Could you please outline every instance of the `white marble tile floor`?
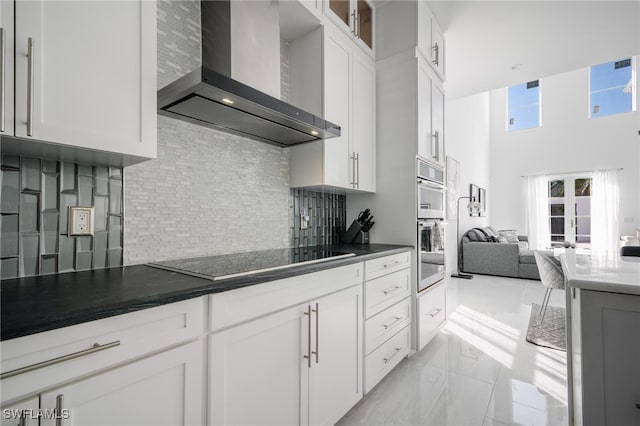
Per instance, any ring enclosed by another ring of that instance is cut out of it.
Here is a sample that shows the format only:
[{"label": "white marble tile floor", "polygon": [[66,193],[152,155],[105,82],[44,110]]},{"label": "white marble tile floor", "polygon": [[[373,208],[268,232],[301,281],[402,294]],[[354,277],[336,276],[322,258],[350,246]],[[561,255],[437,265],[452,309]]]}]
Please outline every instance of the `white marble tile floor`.
[{"label": "white marble tile floor", "polygon": [[[475,275],[473,280],[450,279],[447,295],[448,323],[425,349],[404,360],[339,422],[339,426],[365,425],[478,426],[565,426],[568,422],[566,399],[566,352],[535,346],[525,340],[532,302],[541,303],[545,289],[539,281]],[[564,306],[564,291],[553,290],[549,305]]]}]

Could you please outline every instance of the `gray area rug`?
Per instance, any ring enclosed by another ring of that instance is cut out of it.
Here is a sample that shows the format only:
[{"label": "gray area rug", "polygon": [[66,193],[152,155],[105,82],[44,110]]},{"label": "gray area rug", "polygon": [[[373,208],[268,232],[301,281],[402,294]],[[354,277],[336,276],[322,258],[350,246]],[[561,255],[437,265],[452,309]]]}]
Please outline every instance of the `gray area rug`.
[{"label": "gray area rug", "polygon": [[540,309],[540,304],[533,303],[531,309],[531,313],[526,337],[526,341],[541,346],[566,352],[566,317],[565,308],[552,306],[548,306],[544,317],[544,321],[540,325],[540,319],[539,315]]}]

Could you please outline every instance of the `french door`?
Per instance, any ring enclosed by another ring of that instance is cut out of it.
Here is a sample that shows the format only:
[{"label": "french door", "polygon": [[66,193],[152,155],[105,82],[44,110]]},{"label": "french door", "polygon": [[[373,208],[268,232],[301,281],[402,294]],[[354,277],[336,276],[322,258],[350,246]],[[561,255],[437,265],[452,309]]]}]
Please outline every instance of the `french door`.
[{"label": "french door", "polygon": [[591,241],[591,193],[592,181],[590,176],[567,176],[549,180],[549,215],[551,238],[551,242],[568,242],[584,246],[589,246]]}]

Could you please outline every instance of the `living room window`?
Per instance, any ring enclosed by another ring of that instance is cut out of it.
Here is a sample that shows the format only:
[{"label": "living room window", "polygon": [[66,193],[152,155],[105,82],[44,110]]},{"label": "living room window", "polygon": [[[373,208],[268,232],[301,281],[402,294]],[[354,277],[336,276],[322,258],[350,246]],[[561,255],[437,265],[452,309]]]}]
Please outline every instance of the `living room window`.
[{"label": "living room window", "polygon": [[507,92],[507,132],[515,131],[533,128],[541,126],[541,118],[540,109],[541,109],[539,80],[528,82],[508,87]]},{"label": "living room window", "polygon": [[590,244],[591,240],[591,194],[592,178],[587,176],[580,177],[565,177],[549,180],[549,216],[551,236],[551,242],[568,242],[584,246]]},{"label": "living room window", "polygon": [[590,67],[589,71],[590,83],[590,117],[593,118],[634,111],[635,109],[635,89],[632,57],[597,65]]}]

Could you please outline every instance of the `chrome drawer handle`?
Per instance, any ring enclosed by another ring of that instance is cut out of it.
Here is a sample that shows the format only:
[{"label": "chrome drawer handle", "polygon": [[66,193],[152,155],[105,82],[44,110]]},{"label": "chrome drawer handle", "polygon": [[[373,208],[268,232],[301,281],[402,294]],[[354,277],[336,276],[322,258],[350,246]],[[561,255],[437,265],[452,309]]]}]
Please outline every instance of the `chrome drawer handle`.
[{"label": "chrome drawer handle", "polygon": [[397,261],[393,262],[393,263],[389,265],[385,264],[383,264],[383,267],[386,269],[390,267],[395,266],[399,264],[401,264],[401,262],[400,261]]},{"label": "chrome drawer handle", "polygon": [[96,343],[90,348],[41,362],[16,369],[0,374],[0,380],[12,377],[21,374],[29,372],[63,362],[97,352],[118,346],[120,345],[120,341],[118,340],[102,345]]},{"label": "chrome drawer handle", "polygon": [[308,363],[308,368],[311,368],[311,358],[312,354],[311,345],[311,314],[312,310],[311,305],[308,305],[307,312],[304,312],[304,316],[308,316],[308,328],[307,330],[308,334],[308,338],[307,355],[303,355],[303,359],[307,359]]},{"label": "chrome drawer handle", "polygon": [[395,292],[402,288],[402,286],[395,285],[397,286],[383,290],[384,295],[387,295]]},{"label": "chrome drawer handle", "polygon": [[402,349],[400,346],[400,348],[396,347],[395,350],[395,351],[392,355],[388,357],[383,359],[384,363],[385,364],[386,364],[398,354]]},{"label": "chrome drawer handle", "polygon": [[64,400],[64,396],[65,395],[61,394],[56,397],[55,421],[55,425],[58,426],[62,426]]},{"label": "chrome drawer handle", "polygon": [[427,315],[431,317],[432,318],[434,318],[438,313],[442,311],[442,308],[436,308]]},{"label": "chrome drawer handle", "polygon": [[34,82],[33,59],[33,38],[29,37],[27,40],[27,56],[28,60],[27,75],[27,136],[32,136],[33,132],[33,93],[34,89],[33,86]]},{"label": "chrome drawer handle", "polygon": [[384,329],[386,330],[392,327],[403,320],[405,318],[402,316],[397,316],[393,318],[395,319],[394,320],[387,324],[383,324]]},{"label": "chrome drawer handle", "polygon": [[6,65],[5,52],[5,48],[6,42],[4,34],[4,28],[0,28],[0,132],[5,132],[5,71]]}]

